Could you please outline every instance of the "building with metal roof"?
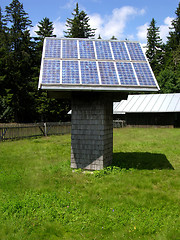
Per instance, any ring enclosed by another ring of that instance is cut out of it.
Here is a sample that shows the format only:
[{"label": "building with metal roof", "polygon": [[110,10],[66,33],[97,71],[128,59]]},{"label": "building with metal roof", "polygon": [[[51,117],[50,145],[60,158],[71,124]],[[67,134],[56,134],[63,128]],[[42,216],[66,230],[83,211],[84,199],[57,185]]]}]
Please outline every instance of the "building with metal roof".
[{"label": "building with metal roof", "polygon": [[127,100],[123,100],[120,102],[115,102],[113,106],[113,113],[116,119],[121,119],[126,121],[127,125],[155,125],[180,127],[180,93],[173,93],[171,94],[149,94],[133,95],[129,95]]}]

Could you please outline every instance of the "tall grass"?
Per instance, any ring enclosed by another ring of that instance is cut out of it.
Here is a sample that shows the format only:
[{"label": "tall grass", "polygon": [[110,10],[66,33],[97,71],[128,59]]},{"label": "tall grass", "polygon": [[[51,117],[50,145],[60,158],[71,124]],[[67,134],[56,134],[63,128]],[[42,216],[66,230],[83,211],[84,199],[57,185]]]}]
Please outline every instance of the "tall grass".
[{"label": "tall grass", "polygon": [[0,239],[6,240],[63,239],[144,239],[180,239],[180,209],[179,205],[180,173],[180,129],[124,129],[114,129],[114,153],[112,166],[100,171],[96,171],[92,174],[84,173],[80,170],[73,172],[70,168],[70,135],[45,137],[41,138],[0,143]]}]

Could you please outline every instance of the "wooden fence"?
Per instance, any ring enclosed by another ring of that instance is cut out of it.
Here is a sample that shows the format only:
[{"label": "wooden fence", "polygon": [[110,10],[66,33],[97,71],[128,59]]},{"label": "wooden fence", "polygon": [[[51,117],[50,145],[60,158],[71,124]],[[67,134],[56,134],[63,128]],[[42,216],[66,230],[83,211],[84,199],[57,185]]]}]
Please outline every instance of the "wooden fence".
[{"label": "wooden fence", "polygon": [[[11,140],[25,138],[36,137],[40,136],[59,135],[67,134],[71,133],[71,123],[69,122],[57,123],[59,122],[48,122],[46,123],[37,123],[31,124],[33,123],[25,124],[1,124],[0,122],[0,141]],[[119,120],[114,120],[113,123],[113,127],[116,128],[121,128],[126,126],[125,121]]]},{"label": "wooden fence", "polygon": [[52,123],[48,122],[46,123],[24,124],[0,124],[0,141],[11,140],[25,138],[41,136],[58,135],[71,133],[71,124],[70,122],[58,123]]}]

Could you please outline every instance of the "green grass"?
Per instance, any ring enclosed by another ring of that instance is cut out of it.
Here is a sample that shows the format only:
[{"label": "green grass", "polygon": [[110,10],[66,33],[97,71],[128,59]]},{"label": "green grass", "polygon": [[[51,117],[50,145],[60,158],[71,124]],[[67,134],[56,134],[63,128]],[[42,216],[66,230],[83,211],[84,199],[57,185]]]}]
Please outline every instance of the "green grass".
[{"label": "green grass", "polygon": [[92,174],[85,174],[80,170],[73,172],[70,168],[70,135],[45,137],[41,138],[0,143],[0,240],[7,240],[46,240],[66,239],[70,240],[89,239],[140,239],[175,240],[180,239],[180,193],[180,129],[139,129],[126,128],[114,130],[114,153],[112,166],[100,171],[96,171]]}]

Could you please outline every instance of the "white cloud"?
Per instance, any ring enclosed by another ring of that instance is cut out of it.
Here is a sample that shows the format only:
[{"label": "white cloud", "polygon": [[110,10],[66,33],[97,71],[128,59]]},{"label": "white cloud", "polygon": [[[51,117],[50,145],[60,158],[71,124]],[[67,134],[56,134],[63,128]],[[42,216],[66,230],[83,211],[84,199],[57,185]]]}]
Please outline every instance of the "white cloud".
[{"label": "white cloud", "polygon": [[63,37],[64,36],[64,32],[66,29],[65,23],[60,21],[60,18],[59,18],[53,23],[54,29],[53,34],[54,34],[58,37]]},{"label": "white cloud", "polygon": [[96,32],[97,35],[101,34],[103,31],[103,26],[104,22],[101,16],[100,15],[95,13],[96,14],[90,15],[89,14],[90,21],[89,19],[89,23],[91,27],[91,28],[96,29],[97,29]]},{"label": "white cloud", "polygon": [[[128,37],[128,39],[134,39],[134,36],[130,34],[128,36],[124,34],[124,30],[129,20],[137,16],[145,14],[145,10],[143,9],[138,9],[134,7],[130,6],[125,6],[121,8],[117,8],[113,9],[111,14],[106,16],[101,16],[100,14],[96,13],[89,15],[91,14],[88,15],[90,19],[89,23],[91,27],[97,29],[95,33],[96,33],[96,39],[100,34],[103,39],[109,39],[113,36],[114,36],[119,39],[124,39],[122,38]],[[61,21],[61,19],[59,18],[53,22],[54,26],[54,34],[58,37],[62,37],[64,36],[64,32],[62,31],[66,30],[65,22]],[[63,7],[67,8],[71,8],[74,7],[75,1],[76,0],[69,0],[65,6]],[[37,35],[33,32],[37,30],[38,30],[37,24],[35,27],[31,29],[31,37]],[[139,31],[141,30],[140,28]]]},{"label": "white cloud", "polygon": [[116,36],[122,36],[123,32],[124,32],[124,28],[125,28],[128,17],[128,16],[137,14],[136,13],[136,10],[132,7],[125,7],[118,9],[114,9],[111,16],[109,18],[107,22],[104,27],[104,36],[108,38],[112,37],[113,35]]},{"label": "white cloud", "polygon": [[[164,24],[159,26],[160,36],[160,37],[163,41],[164,42],[168,41],[167,40],[167,37],[169,34],[170,29],[173,18],[169,17],[166,17],[164,20]],[[138,27],[137,28],[137,36],[138,40],[145,44],[147,41],[147,30],[150,24],[149,23],[145,23],[145,24]]]},{"label": "white cloud", "polygon": [[163,41],[164,42],[168,41],[167,40],[167,37],[169,34],[170,29],[168,29],[172,26],[171,25],[173,18],[170,17],[166,17],[164,20],[164,25],[160,25],[159,31],[160,29],[160,36]]},{"label": "white cloud", "polygon": [[143,15],[145,12],[144,8],[139,10],[139,9],[129,6],[125,6],[121,8],[117,8],[113,9],[112,14],[108,16],[103,17],[98,14],[94,14],[89,16],[90,18],[90,24],[92,28],[96,28],[97,29],[96,33],[96,37],[100,34],[102,38],[107,39],[111,38],[113,36],[117,37],[119,39],[124,37],[124,30],[128,21],[130,17],[133,17],[139,15]]},{"label": "white cloud", "polygon": [[38,31],[39,30],[38,25],[37,23],[34,27],[30,28],[30,36],[33,37],[37,37],[37,35],[35,31]]},{"label": "white cloud", "polygon": [[71,10],[74,9],[75,5],[77,1],[75,0],[69,0],[62,8]]},{"label": "white cloud", "polygon": [[149,25],[150,24],[146,23],[145,24],[138,27],[137,28],[137,36],[138,40],[142,42],[146,42],[147,40],[147,29]]}]

